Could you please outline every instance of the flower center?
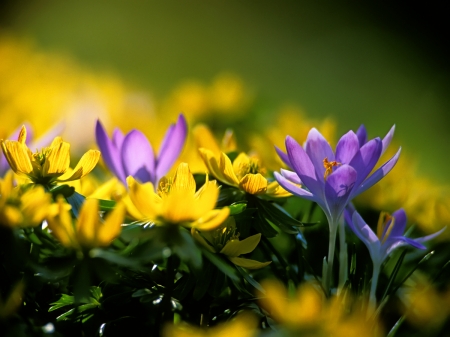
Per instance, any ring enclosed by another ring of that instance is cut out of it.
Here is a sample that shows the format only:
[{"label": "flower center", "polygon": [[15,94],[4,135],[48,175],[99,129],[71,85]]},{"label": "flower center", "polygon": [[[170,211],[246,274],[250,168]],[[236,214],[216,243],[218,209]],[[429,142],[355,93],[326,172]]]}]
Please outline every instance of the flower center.
[{"label": "flower center", "polygon": [[266,172],[265,168],[261,167],[260,165],[260,161],[257,157],[253,156],[249,157],[247,162],[240,162],[238,166],[238,170],[237,174],[239,178],[243,177],[247,174],[254,174],[261,173],[263,176]]},{"label": "flower center", "polygon": [[157,191],[157,194],[161,197],[165,196],[171,193],[170,192],[170,191],[173,184],[172,178],[168,178],[164,177],[160,179],[159,184]]},{"label": "flower center", "polygon": [[333,172],[333,167],[341,165],[342,164],[336,161],[333,161],[329,162],[327,157],[326,156],[323,160],[323,164],[325,169],[326,169],[324,175],[324,180],[326,180],[329,175]]},{"label": "flower center", "polygon": [[234,240],[238,240],[240,233],[236,233],[236,229],[237,230],[235,225],[230,225],[225,227],[217,229],[214,234],[213,237],[213,246],[219,251],[225,246],[228,241]]}]

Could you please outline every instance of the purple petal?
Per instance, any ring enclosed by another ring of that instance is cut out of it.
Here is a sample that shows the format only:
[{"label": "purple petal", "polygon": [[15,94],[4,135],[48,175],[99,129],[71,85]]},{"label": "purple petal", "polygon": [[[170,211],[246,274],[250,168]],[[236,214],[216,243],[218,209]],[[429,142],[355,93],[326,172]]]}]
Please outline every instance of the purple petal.
[{"label": "purple petal", "polygon": [[155,183],[157,183],[171,168],[179,156],[181,152],[187,136],[187,124],[184,116],[180,114],[177,121],[175,125],[172,124],[167,131],[159,151],[156,164],[156,168]]},{"label": "purple petal", "polygon": [[[389,236],[394,237],[396,237],[403,236],[406,227],[407,219],[405,211],[401,208],[393,213],[392,216],[395,219],[394,226],[391,231]],[[388,226],[386,226],[383,232],[382,238],[385,234],[386,229],[387,231]]]},{"label": "purple petal", "polygon": [[275,149],[278,155],[283,162],[290,168],[292,168],[292,166],[289,159],[288,155],[279,148],[276,146],[275,145]]},{"label": "purple petal", "polygon": [[325,183],[325,194],[330,213],[334,220],[337,220],[340,216],[345,207],[349,201],[349,197],[354,186],[357,176],[357,172],[350,166],[345,164],[340,166],[333,172],[329,175]]},{"label": "purple petal", "polygon": [[350,164],[358,173],[358,178],[356,184],[357,187],[363,182],[373,169],[378,161],[381,154],[381,148],[382,144],[379,138],[374,138],[376,139],[371,140],[362,146],[359,151],[354,157],[350,163]]},{"label": "purple petal", "polygon": [[285,189],[295,195],[302,197],[302,198],[316,202],[320,204],[323,203],[320,199],[316,198],[312,193],[296,185],[277,172],[274,172],[274,176],[278,183]]},{"label": "purple petal", "polygon": [[319,181],[317,181],[316,175],[316,171],[313,164],[304,149],[291,137],[287,135],[286,140],[286,147],[289,160],[294,170],[300,178],[303,184],[310,190],[312,194],[313,194],[324,201],[324,188],[323,184]]},{"label": "purple petal", "polygon": [[318,177],[323,183],[324,179],[325,168],[323,164],[323,159],[327,158],[329,162],[334,161],[335,157],[330,145],[324,137],[320,133],[317,129],[313,128],[309,132],[307,138],[305,149],[306,152],[314,166]]},{"label": "purple petal", "polygon": [[302,184],[302,183],[298,175],[294,172],[288,170],[282,169],[281,170],[281,175],[287,179],[291,182],[295,184]]},{"label": "purple petal", "polygon": [[367,141],[367,132],[365,126],[362,124],[358,129],[356,133],[356,134],[358,138],[360,147],[362,147]]},{"label": "purple petal", "polygon": [[348,221],[347,216],[346,218],[347,222],[352,230],[358,237],[367,247],[373,260],[378,259],[379,257],[380,246],[380,242],[376,234],[372,230],[365,222],[359,214],[355,211],[352,216],[352,221]]},{"label": "purple petal", "polygon": [[97,144],[102,154],[102,158],[108,167],[117,178],[119,178],[126,186],[126,176],[122,165],[121,158],[120,149],[116,147],[113,143],[109,138],[105,130],[99,120],[97,120],[95,132]]},{"label": "purple petal", "polygon": [[119,128],[115,128],[113,132],[112,139],[112,141],[114,145],[117,149],[121,150],[125,136],[124,135]]},{"label": "purple petal", "polygon": [[401,237],[392,237],[387,240],[382,246],[384,251],[384,257],[386,257],[393,251],[398,248],[406,245],[410,245],[418,249],[425,249],[427,248],[415,240],[413,239],[407,238],[403,236],[399,236]]},{"label": "purple petal", "polygon": [[380,154],[384,154],[385,151],[389,145],[394,135],[395,129],[395,125],[393,125],[389,131],[383,139],[382,142],[383,146],[382,149],[382,153]]},{"label": "purple petal", "polygon": [[398,152],[389,160],[378,169],[363,182],[357,189],[354,193],[353,197],[360,194],[365,191],[371,187],[389,173],[398,161],[401,150],[401,148],[399,148]]},{"label": "purple petal", "polygon": [[150,182],[155,183],[154,179],[155,175],[155,159],[153,149],[144,134],[137,130],[133,130],[126,135],[122,145],[121,156],[122,154],[122,162],[126,177],[130,175],[138,179],[141,183]]},{"label": "purple petal", "polygon": [[360,149],[359,142],[357,135],[353,131],[349,131],[349,132],[342,136],[338,143],[336,147],[336,161],[342,164],[348,164],[359,150]]},{"label": "purple petal", "polygon": [[433,239],[443,233],[446,229],[446,227],[443,228],[437,232],[424,237],[422,237],[414,239],[415,241],[420,243],[425,242],[426,242]]}]

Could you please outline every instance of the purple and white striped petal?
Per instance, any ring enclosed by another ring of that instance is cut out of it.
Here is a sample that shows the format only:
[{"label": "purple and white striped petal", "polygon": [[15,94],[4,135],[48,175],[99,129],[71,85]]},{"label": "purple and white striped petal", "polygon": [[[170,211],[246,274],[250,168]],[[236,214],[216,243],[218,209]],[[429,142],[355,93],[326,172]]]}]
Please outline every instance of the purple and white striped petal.
[{"label": "purple and white striped petal", "polygon": [[357,172],[350,166],[345,164],[340,166],[333,172],[329,175],[325,183],[325,194],[330,214],[336,223],[338,220],[348,202],[357,177]]},{"label": "purple and white striped petal", "polygon": [[379,240],[377,236],[356,211],[353,214],[351,218],[348,216],[349,212],[345,211],[345,217],[346,221],[349,226],[358,238],[365,244],[368,249],[370,254],[373,261],[376,261],[380,259],[380,251],[381,245]]},{"label": "purple and white striped petal", "polygon": [[401,150],[401,148],[399,148],[398,152],[389,160],[379,168],[372,174],[358,187],[353,196],[359,195],[371,187],[379,181],[386,175],[390,172],[397,162],[398,161]]},{"label": "purple and white striped petal", "polygon": [[[323,161],[326,157],[329,162],[334,161],[335,157],[334,153],[331,147],[327,141],[317,129],[313,128],[309,131],[307,138],[305,146],[305,150],[315,168],[319,180],[323,182],[324,180],[324,174],[326,169],[324,166]],[[292,163],[292,159],[290,156],[291,161]]]},{"label": "purple and white striped petal", "polygon": [[360,148],[359,141],[357,136],[352,130],[343,135],[340,139],[336,147],[336,161],[342,164],[349,164],[353,158]]},{"label": "purple and white striped petal", "polygon": [[383,146],[381,155],[382,153],[383,155],[385,151],[391,142],[394,135],[395,129],[395,124],[394,124],[384,138],[383,138],[382,142]]},{"label": "purple and white striped petal", "polygon": [[171,125],[166,133],[158,154],[156,162],[155,183],[157,183],[171,168],[179,156],[183,148],[187,135],[187,123],[183,115],[180,114],[176,123]]},{"label": "purple and white striped petal", "polygon": [[281,186],[286,190],[294,194],[295,195],[300,196],[308,200],[310,200],[318,203],[319,205],[323,205],[323,201],[317,198],[310,192],[293,183],[289,180],[277,172],[274,172],[274,176],[276,180],[279,184]]},{"label": "purple and white striped petal", "polygon": [[97,144],[101,152],[103,160],[107,166],[112,172],[118,178],[126,185],[126,176],[122,165],[120,149],[116,147],[112,141],[109,138],[104,128],[98,119],[97,121],[95,130],[96,140]]},{"label": "purple and white striped petal", "polygon": [[122,158],[122,163],[126,176],[130,175],[137,179],[142,183],[149,182],[155,183],[155,159],[153,149],[144,134],[137,130],[133,130],[125,136],[122,146],[121,156]]},{"label": "purple and white striped petal", "polygon": [[289,180],[291,182],[295,184],[302,184],[301,180],[298,175],[294,172],[288,170],[282,169],[280,171],[282,176]]},{"label": "purple and white striped petal", "polygon": [[309,190],[313,194],[319,199],[324,200],[324,186],[322,182],[317,180],[316,175],[316,171],[314,166],[309,157],[303,148],[291,137],[287,135],[286,140],[286,147],[288,156],[294,170],[300,178],[302,182]]}]

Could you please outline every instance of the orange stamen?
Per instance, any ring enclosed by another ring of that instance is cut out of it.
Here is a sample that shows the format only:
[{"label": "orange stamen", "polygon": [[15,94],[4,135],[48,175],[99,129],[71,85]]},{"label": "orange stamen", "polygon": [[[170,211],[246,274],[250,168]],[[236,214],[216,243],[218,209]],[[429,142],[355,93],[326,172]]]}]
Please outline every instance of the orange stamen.
[{"label": "orange stamen", "polygon": [[[380,240],[381,240],[383,244],[389,236],[394,226],[395,220],[391,215],[386,212],[381,212],[378,220],[377,229],[377,235]],[[384,236],[383,237],[383,232],[388,224],[390,222],[389,226],[386,231]]]},{"label": "orange stamen", "polygon": [[324,175],[324,180],[326,180],[329,175],[333,172],[333,167],[340,165],[342,164],[336,161],[333,161],[329,162],[327,157],[323,159],[323,163],[325,170],[326,168]]}]

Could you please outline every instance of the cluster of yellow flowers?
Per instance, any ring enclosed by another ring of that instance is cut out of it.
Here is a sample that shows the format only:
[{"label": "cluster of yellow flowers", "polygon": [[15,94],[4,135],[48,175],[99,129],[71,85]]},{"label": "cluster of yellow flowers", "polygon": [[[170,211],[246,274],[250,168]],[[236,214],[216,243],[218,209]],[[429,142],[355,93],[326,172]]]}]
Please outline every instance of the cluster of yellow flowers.
[{"label": "cluster of yellow flowers", "polygon": [[[134,90],[112,75],[94,75],[65,58],[37,52],[30,42],[3,35],[0,39],[0,94],[1,144],[3,153],[12,171],[0,179],[0,224],[11,228],[39,226],[45,219],[52,234],[63,246],[76,251],[108,246],[119,236],[125,218],[147,222],[169,228],[180,226],[190,228],[192,236],[204,249],[214,254],[220,254],[237,266],[252,269],[262,268],[272,263],[252,260],[241,256],[253,252],[262,239],[260,233],[241,240],[229,207],[216,208],[221,184],[236,188],[240,193],[270,199],[290,196],[269,174],[282,165],[273,148],[273,144],[281,147],[287,133],[302,141],[313,124],[295,107],[282,108],[274,124],[259,134],[248,134],[243,141],[249,152],[241,151],[233,134],[227,131],[220,146],[212,131],[200,123],[219,113],[224,121],[242,118],[253,100],[251,93],[235,75],[220,75],[209,85],[193,82],[181,84],[160,104],[147,94]],[[160,144],[167,124],[182,110],[191,125],[196,125],[189,135],[183,153],[169,175],[161,179],[156,186],[150,182],[143,183],[131,175],[126,178],[127,187],[115,178],[105,180],[94,175],[86,176],[99,164],[106,171],[99,150],[88,150],[74,167],[70,168],[70,144],[77,154],[93,143],[94,132],[79,137],[77,130],[94,129],[95,119],[101,118],[108,128],[112,125],[120,125],[125,130],[140,125],[152,144]],[[267,292],[261,305],[291,334],[302,333],[309,336],[379,336],[382,329],[375,320],[366,320],[366,311],[343,308],[342,298],[324,299],[313,284],[307,283],[291,297],[283,286],[275,282],[268,282],[263,285]],[[408,159],[403,156],[394,170],[379,184],[358,198],[357,202],[378,210],[394,210],[402,206],[421,230],[431,233],[450,221],[450,200],[448,188],[438,187],[422,177],[418,178]],[[165,336],[256,336],[256,318],[244,314],[222,326],[207,330],[181,325],[166,327]],[[30,149],[26,126],[21,128],[17,139],[6,140],[23,121],[29,122],[38,135],[61,118],[66,127],[65,135],[70,143],[58,136],[47,146],[35,152]],[[67,182],[86,198],[75,221],[71,215],[75,210],[60,196],[49,194],[59,184]],[[322,133],[327,139],[333,139],[336,126],[331,120],[318,123]],[[97,198],[117,201],[113,210],[103,217]],[[209,172],[217,181],[208,178],[198,190],[193,173]],[[4,304],[0,300],[0,317],[9,315],[15,302]],[[411,301],[425,303],[419,295],[411,294]],[[22,290],[20,285],[13,293],[15,299]]]}]

